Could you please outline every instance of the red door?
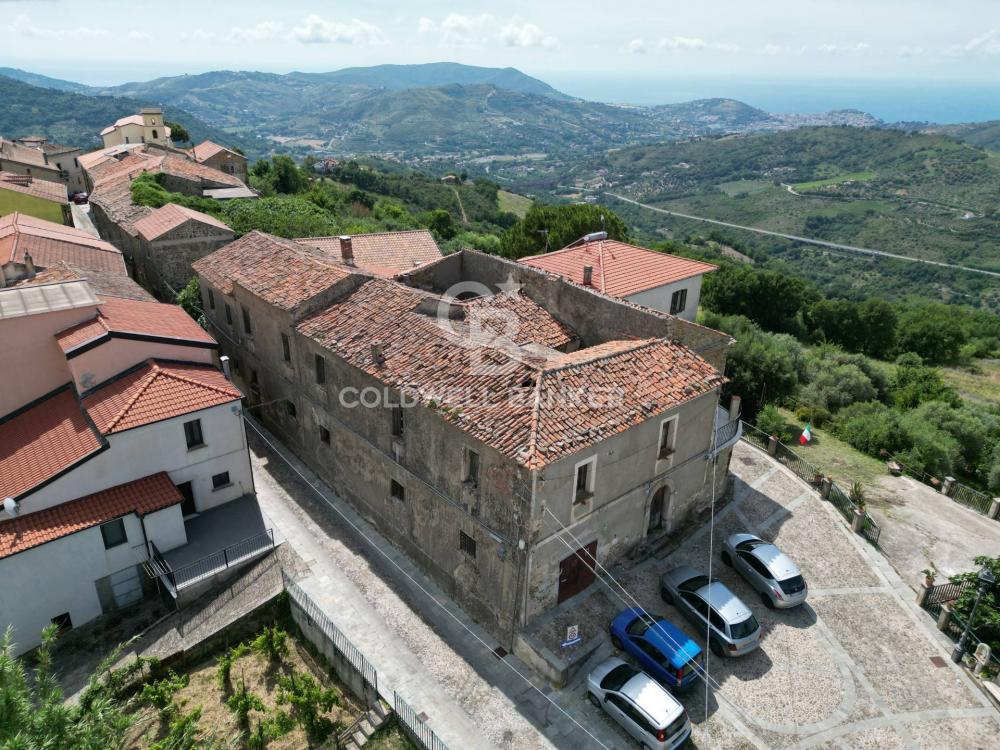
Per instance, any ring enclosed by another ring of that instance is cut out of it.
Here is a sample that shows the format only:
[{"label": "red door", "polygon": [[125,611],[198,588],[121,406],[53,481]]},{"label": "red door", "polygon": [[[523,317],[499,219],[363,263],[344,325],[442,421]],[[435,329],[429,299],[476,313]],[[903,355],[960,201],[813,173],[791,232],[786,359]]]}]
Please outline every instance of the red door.
[{"label": "red door", "polygon": [[595,541],[575,552],[560,562],[560,573],[558,595],[558,602],[560,603],[573,596],[586,588],[595,580],[596,556],[597,542]]}]

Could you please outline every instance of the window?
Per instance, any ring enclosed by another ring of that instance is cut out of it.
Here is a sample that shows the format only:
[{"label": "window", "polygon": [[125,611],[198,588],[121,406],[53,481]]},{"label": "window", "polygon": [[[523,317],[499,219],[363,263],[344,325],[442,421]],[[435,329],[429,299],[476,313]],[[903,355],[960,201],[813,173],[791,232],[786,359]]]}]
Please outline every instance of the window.
[{"label": "window", "polygon": [[726,625],[724,619],[713,609],[709,609],[709,619],[712,626],[713,627],[724,634],[726,631]]},{"label": "window", "polygon": [[212,479],[213,489],[219,489],[230,485],[231,483],[228,471],[213,475]]},{"label": "window", "polygon": [[315,378],[317,384],[325,384],[325,358],[318,354],[315,357]]},{"label": "window", "polygon": [[392,413],[392,435],[396,437],[401,437],[404,432],[404,419],[402,407],[398,406],[394,406]]},{"label": "window", "polygon": [[319,429],[320,440],[325,444],[329,445],[331,442],[331,436],[329,431],[326,427],[320,426]]},{"label": "window", "polygon": [[242,316],[244,332],[246,336],[252,336],[252,328],[250,316],[248,310],[244,307],[242,310]]},{"label": "window", "polygon": [[123,520],[120,518],[109,522],[102,524],[100,528],[104,543],[105,549],[111,549],[127,542],[127,537]]},{"label": "window", "polygon": [[699,596],[693,592],[683,592],[682,596],[692,608],[704,618],[708,619],[708,604]]},{"label": "window", "polygon": [[394,499],[405,503],[405,489],[402,484],[399,483],[394,480],[390,480],[390,496]]},{"label": "window", "polygon": [[683,289],[677,291],[672,294],[670,306],[670,314],[677,314],[685,310],[687,298],[687,289]]},{"label": "window", "polygon": [[61,163],[57,162],[56,165],[58,170],[59,168],[60,172],[62,170]]},{"label": "window", "polygon": [[230,305],[226,302],[225,307],[226,322],[229,326],[233,326],[233,320],[232,311]]},{"label": "window", "polygon": [[207,298],[210,309],[215,310],[215,300],[213,291],[209,288],[207,291]]},{"label": "window", "polygon": [[740,552],[739,555],[751,569],[765,580],[771,580],[773,577],[764,564],[755,556],[748,552]]},{"label": "window", "polygon": [[79,167],[79,163],[77,158],[74,158],[74,165],[75,167]]},{"label": "window", "polygon": [[476,542],[474,538],[460,531],[460,549],[471,557],[476,558]]},{"label": "window", "polygon": [[674,449],[677,417],[663,421],[661,424],[657,459],[662,460],[666,459],[673,455]]},{"label": "window", "polygon": [[281,340],[283,360],[286,362],[290,362],[291,358],[290,349],[290,343],[287,335],[283,333],[281,335]]},{"label": "window", "polygon": [[204,445],[203,435],[200,420],[196,419],[191,421],[184,423],[184,430],[188,450],[200,447]]},{"label": "window", "polygon": [[284,404],[285,406],[285,411],[287,416],[294,419],[297,415],[297,410],[295,404],[289,400],[285,400]]},{"label": "window", "polygon": [[72,622],[70,614],[66,612],[51,618],[51,623],[56,626],[58,635],[64,633],[72,629]]},{"label": "window", "polygon": [[480,455],[476,452],[470,449],[466,449],[466,469],[465,482],[474,487],[478,487],[480,471]]},{"label": "window", "polygon": [[152,132],[152,137],[154,140],[158,138],[158,131],[155,129],[153,129]]},{"label": "window", "polygon": [[574,503],[582,503],[589,499],[593,495],[594,483],[594,473],[596,466],[596,456],[581,463],[576,465],[576,476],[574,492]]}]

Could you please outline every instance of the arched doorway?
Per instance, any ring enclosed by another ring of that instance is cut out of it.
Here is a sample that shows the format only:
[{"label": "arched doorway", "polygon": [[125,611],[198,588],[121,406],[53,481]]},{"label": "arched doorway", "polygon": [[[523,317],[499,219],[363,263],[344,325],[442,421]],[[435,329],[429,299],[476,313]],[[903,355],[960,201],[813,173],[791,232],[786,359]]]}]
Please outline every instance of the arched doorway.
[{"label": "arched doorway", "polygon": [[648,525],[647,530],[647,535],[652,535],[665,529],[667,516],[668,506],[669,489],[667,485],[663,485],[656,490],[651,500]]}]

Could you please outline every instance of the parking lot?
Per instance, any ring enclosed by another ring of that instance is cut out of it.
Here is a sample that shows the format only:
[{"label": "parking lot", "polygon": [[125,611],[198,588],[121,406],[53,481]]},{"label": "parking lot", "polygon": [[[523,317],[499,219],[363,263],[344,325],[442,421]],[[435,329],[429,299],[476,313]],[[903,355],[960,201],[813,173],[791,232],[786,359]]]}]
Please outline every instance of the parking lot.
[{"label": "parking lot", "polygon": [[[708,523],[691,534],[678,549],[661,559],[654,558],[616,576],[624,590],[599,584],[558,612],[550,630],[557,633],[565,623],[579,624],[581,636],[604,639],[587,668],[614,652],[607,635],[607,625],[618,611],[638,604],[665,617],[696,637],[694,628],[677,609],[661,601],[657,582],[661,573],[682,563],[707,572],[711,548],[712,572],[751,607],[762,628],[761,648],[736,660],[709,656],[710,691],[701,686],[680,697],[694,724],[692,741],[699,748],[940,748],[996,748],[1000,716],[970,679],[948,659],[948,647],[933,629],[932,619],[912,605],[912,594],[878,552],[853,535],[840,516],[811,489],[763,453],[741,442],[733,452],[734,499],[715,516],[714,535]],[[808,603],[791,611],[768,610],[741,577],[718,560],[724,537],[743,530],[774,542],[797,562],[810,587]],[[607,747],[635,747],[603,713],[585,700],[586,668],[560,693],[558,702],[569,710]]]}]

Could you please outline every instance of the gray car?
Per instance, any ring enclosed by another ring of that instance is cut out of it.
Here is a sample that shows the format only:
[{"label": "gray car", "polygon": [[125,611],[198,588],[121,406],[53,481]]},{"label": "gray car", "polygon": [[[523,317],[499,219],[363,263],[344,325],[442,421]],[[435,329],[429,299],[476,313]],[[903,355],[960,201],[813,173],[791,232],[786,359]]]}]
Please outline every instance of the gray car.
[{"label": "gray car", "polygon": [[759,592],[762,602],[769,608],[789,608],[797,606],[806,601],[808,590],[798,566],[774,544],[766,542],[753,535],[744,533],[731,535],[725,542],[721,557],[725,564],[735,568],[751,586]]},{"label": "gray car", "polygon": [[703,634],[709,629],[709,646],[717,656],[741,656],[759,647],[761,631],[759,624],[749,608],[718,579],[712,579],[688,566],[681,566],[662,574],[660,581],[661,598],[669,604],[673,604],[696,626],[696,632]]},{"label": "gray car", "polygon": [[684,708],[674,697],[653,678],[618,658],[612,657],[597,666],[588,676],[587,686],[588,696],[592,703],[607,712],[630,735],[646,750],[672,750],[683,744],[690,735],[691,725]]}]

